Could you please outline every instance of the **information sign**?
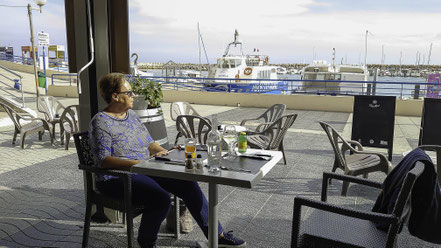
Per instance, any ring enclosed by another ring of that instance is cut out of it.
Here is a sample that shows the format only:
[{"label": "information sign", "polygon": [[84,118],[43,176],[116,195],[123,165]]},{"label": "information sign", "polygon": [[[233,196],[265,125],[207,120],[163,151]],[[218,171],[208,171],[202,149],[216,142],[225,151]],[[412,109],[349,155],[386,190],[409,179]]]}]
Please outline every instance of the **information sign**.
[{"label": "information sign", "polygon": [[49,46],[49,35],[48,33],[40,32],[38,34],[38,46]]}]

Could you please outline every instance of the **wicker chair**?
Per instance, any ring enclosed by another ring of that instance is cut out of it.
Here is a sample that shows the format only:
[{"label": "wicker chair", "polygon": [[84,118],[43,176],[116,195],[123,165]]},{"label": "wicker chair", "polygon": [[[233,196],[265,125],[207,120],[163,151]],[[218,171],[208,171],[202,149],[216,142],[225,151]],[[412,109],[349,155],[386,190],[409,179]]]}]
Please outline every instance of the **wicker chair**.
[{"label": "wicker chair", "polygon": [[283,153],[284,164],[286,164],[286,159],[283,142],[285,135],[287,131],[293,124],[297,117],[297,114],[290,114],[281,117],[271,124],[267,126],[264,130],[257,132],[247,132],[248,134],[247,141],[248,145],[252,148],[271,150],[277,149]]},{"label": "wicker chair", "polygon": [[[51,143],[53,146],[54,139],[53,135],[52,128],[48,122],[43,119],[39,118],[35,118],[29,114],[23,113],[19,113],[4,103],[0,103],[0,104],[13,122],[15,127],[15,129],[13,137],[12,144],[15,144],[16,138],[20,132],[20,145],[23,150],[24,148],[24,143],[26,135],[38,132],[39,136],[39,140],[42,140],[42,136],[46,129],[49,133]],[[21,120],[26,121],[21,123]]]},{"label": "wicker chair", "polygon": [[[319,122],[329,139],[334,152],[334,162],[332,172],[335,172],[337,168],[342,169],[346,175],[357,176],[362,174],[366,179],[369,172],[381,171],[388,175],[392,168],[391,164],[383,154],[379,153],[363,151],[363,148],[359,142],[345,139],[330,125],[324,122]],[[349,182],[345,181],[344,180],[341,195],[346,196],[349,185]],[[357,150],[353,148],[352,145],[356,146]],[[348,150],[351,154],[346,154]]]},{"label": "wicker chair", "polygon": [[[60,117],[65,108],[63,104],[56,99],[55,97],[51,96],[39,96],[37,99],[37,107],[38,111],[44,114],[45,118],[46,121],[52,125],[52,134],[55,139],[55,128],[56,124],[60,124],[60,129],[61,131],[61,126]],[[62,133],[59,134],[62,135]]]},{"label": "wicker chair", "polygon": [[[438,177],[438,180],[441,186],[441,146],[437,145],[422,145],[418,147],[426,151],[432,151],[436,152],[436,169]],[[433,161],[433,158],[432,159]]]},{"label": "wicker chair", "polygon": [[[75,145],[77,149],[77,153],[80,164],[79,165],[79,169],[83,171],[85,179],[86,209],[85,220],[83,234],[82,247],[87,247],[90,228],[92,205],[96,205],[98,209],[104,207],[119,211],[124,213],[126,218],[128,246],[130,248],[133,244],[133,218],[141,214],[144,206],[132,205],[132,190],[130,173],[125,171],[102,169],[94,166],[94,161],[88,138],[88,132],[74,134]],[[124,195],[123,199],[110,197],[100,193],[95,187],[95,182],[94,173],[99,173],[103,175],[110,175],[120,177],[124,180]],[[180,234],[179,209],[176,210],[176,227],[174,237],[179,238]],[[177,196],[174,197],[175,206],[179,207]]]},{"label": "wicker chair", "polygon": [[[200,116],[194,108],[187,102],[173,102],[170,106],[170,111],[171,119],[174,121],[176,121],[178,116],[181,115],[189,115]],[[178,142],[178,138],[182,137],[182,133],[179,132],[179,130],[175,139],[175,146]]]},{"label": "wicker chair", "polygon": [[[204,118],[199,116],[189,115],[179,115],[176,120],[176,126],[178,133],[181,133],[184,137],[189,138],[195,138],[199,144],[205,144],[208,137],[208,134],[212,129],[210,121]],[[178,143],[176,141],[175,145]]]},{"label": "wicker chair", "polygon": [[257,121],[261,123],[256,127],[255,132],[259,132],[265,129],[271,124],[278,119],[283,115],[286,108],[286,104],[275,104],[269,108],[261,115],[255,118],[241,120],[240,126],[246,126],[246,122],[253,121]]},{"label": "wicker chair", "polygon": [[[410,210],[410,202],[412,188],[417,178],[421,175],[424,170],[424,164],[418,161],[414,168],[410,171],[406,175],[392,213],[390,214],[383,214],[374,212],[357,210],[334,205],[326,202],[327,198],[327,194],[328,180],[332,178],[336,180],[348,181],[380,189],[383,184],[376,182],[360,178],[333,173],[324,172],[322,186],[321,201],[314,200],[301,197],[294,197],[294,203],[291,247],[396,247],[396,238]],[[300,226],[302,206],[306,206],[314,209],[308,218]],[[374,222],[387,224],[388,228],[387,233],[377,228]]]}]

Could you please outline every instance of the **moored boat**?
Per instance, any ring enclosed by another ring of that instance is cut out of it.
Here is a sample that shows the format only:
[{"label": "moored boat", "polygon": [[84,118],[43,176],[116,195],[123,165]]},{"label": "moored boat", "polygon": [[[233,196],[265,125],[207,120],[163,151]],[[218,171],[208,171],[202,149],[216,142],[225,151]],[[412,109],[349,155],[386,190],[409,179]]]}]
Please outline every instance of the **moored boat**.
[{"label": "moored boat", "polygon": [[[355,81],[369,81],[369,72],[366,67],[362,65],[330,64],[322,60],[317,60],[302,69],[301,76],[304,81],[302,83],[302,90],[306,92],[311,92],[331,94],[365,94],[367,83],[352,82]],[[351,82],[344,82],[346,81],[353,81]]]},{"label": "moored boat", "polygon": [[[254,49],[254,53],[249,55],[245,55],[242,50],[242,42],[239,38],[239,34],[236,29],[234,36],[234,41],[229,43],[222,57],[218,59],[216,65],[209,70],[208,77],[209,79],[205,85],[206,90],[213,91],[244,92],[254,92],[267,93],[273,91],[285,90],[286,83],[277,81],[277,66],[269,66],[269,56],[260,54],[258,49]],[[240,49],[235,54],[232,50],[233,46]]]}]

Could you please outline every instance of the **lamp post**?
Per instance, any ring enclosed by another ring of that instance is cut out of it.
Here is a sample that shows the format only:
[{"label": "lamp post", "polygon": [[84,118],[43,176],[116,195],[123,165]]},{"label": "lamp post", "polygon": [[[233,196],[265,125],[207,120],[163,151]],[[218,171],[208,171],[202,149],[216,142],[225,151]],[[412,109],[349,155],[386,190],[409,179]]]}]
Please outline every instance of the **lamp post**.
[{"label": "lamp post", "polygon": [[[32,10],[39,10],[41,14],[42,12],[42,6],[46,5],[46,0],[37,0],[33,1],[39,6],[39,9],[33,9],[31,4],[30,3],[27,5],[29,20],[30,27],[30,31],[31,39],[30,37],[31,45],[31,49],[33,60],[34,75],[35,79],[35,83],[37,98],[37,100],[39,96],[38,81],[38,77],[36,63],[36,53],[34,43],[34,36],[32,18]],[[37,103],[37,109],[38,107],[38,101],[36,101]]]}]

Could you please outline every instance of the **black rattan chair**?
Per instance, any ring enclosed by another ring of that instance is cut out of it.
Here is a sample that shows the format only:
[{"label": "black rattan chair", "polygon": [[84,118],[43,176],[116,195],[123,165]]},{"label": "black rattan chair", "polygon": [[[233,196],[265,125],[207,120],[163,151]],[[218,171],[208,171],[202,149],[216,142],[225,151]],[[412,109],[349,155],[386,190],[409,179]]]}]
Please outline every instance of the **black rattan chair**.
[{"label": "black rattan chair", "polygon": [[[132,247],[133,243],[133,218],[141,214],[143,209],[143,206],[132,205],[132,190],[130,173],[125,171],[102,169],[94,166],[94,160],[89,143],[88,136],[88,132],[74,134],[75,144],[79,161],[79,169],[83,171],[85,180],[86,208],[84,228],[83,234],[82,247],[87,247],[91,220],[92,207],[95,203],[98,209],[103,207],[119,211],[125,213],[125,220],[127,228],[128,248]],[[94,174],[99,173],[103,175],[110,175],[120,177],[124,180],[124,199],[109,197],[99,192],[96,188],[94,182],[95,179]],[[179,238],[180,234],[179,209],[178,199],[175,195],[174,200],[177,209],[176,212],[176,226],[174,237]],[[162,235],[170,236],[167,233]]]},{"label": "black rattan chair", "polygon": [[[382,184],[365,179],[333,173],[324,172],[322,186],[321,201],[314,200],[301,197],[295,197],[294,202],[292,234],[291,247],[396,247],[396,238],[410,211],[410,204],[411,192],[415,182],[424,170],[424,164],[418,161],[414,168],[408,172],[401,187],[398,197],[391,214],[384,214],[368,211],[362,211],[346,208],[328,203],[326,202],[328,182],[331,179],[347,181],[381,189]],[[300,226],[301,220],[301,209],[303,205],[314,209],[309,217]],[[385,224],[389,227],[386,232],[377,228],[374,222]]]}]

